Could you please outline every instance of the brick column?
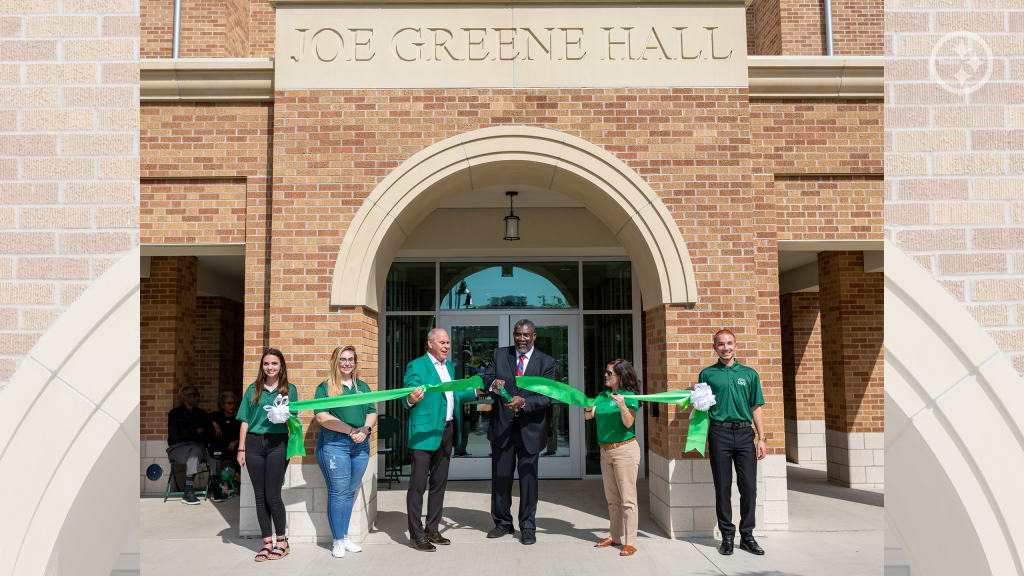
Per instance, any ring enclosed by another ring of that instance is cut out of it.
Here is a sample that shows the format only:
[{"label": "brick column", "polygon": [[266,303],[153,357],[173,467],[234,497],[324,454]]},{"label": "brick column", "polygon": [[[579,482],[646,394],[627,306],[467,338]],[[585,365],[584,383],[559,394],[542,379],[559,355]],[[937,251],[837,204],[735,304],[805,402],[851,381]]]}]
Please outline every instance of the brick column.
[{"label": "brick column", "polygon": [[[149,464],[159,463],[167,473],[166,443],[167,433],[167,413],[176,404],[179,390],[186,384],[195,384],[196,288],[197,257],[152,257],[149,277],[141,279],[140,320],[140,432],[143,472]],[[166,479],[151,482],[142,475],[142,494],[158,494],[163,492]]]},{"label": "brick column", "polygon": [[824,464],[826,460],[825,449],[825,429],[822,378],[822,360],[819,297],[818,293],[794,293],[781,296],[783,383],[783,393],[785,417],[786,456],[788,461],[803,464]]},{"label": "brick column", "polygon": [[857,488],[881,488],[883,484],[884,423],[883,370],[883,273],[864,273],[863,252],[822,252],[818,258],[821,313],[821,328],[828,476],[831,482]]}]

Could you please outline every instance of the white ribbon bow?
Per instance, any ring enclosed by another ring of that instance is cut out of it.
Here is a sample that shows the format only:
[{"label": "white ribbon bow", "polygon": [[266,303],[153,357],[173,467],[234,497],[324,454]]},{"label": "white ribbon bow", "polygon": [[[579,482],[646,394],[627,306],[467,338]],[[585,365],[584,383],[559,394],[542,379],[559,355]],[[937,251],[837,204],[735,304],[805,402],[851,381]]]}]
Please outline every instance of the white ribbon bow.
[{"label": "white ribbon bow", "polygon": [[716,404],[716,399],[709,385],[702,382],[696,384],[689,397],[691,405],[696,409],[702,411],[708,411],[712,406]]},{"label": "white ribbon bow", "polygon": [[280,424],[284,423],[289,419],[290,415],[288,407],[288,397],[278,394],[274,401],[273,406],[264,406],[264,410],[266,410],[270,421],[275,424]]}]

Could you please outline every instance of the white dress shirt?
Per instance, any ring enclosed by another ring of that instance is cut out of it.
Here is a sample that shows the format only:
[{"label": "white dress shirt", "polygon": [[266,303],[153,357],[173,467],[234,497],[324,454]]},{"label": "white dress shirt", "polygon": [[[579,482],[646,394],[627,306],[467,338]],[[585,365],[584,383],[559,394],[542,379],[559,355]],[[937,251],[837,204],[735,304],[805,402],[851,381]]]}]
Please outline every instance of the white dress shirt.
[{"label": "white dress shirt", "polygon": [[[525,374],[528,365],[535,347],[532,347],[525,353],[526,357],[523,361],[523,373]],[[516,366],[518,366],[519,359],[521,355],[513,346]]]},{"label": "white dress shirt", "polygon": [[[453,381],[451,377],[444,360],[439,361],[430,353],[430,357],[442,383]],[[454,394],[452,391],[448,391],[444,393],[447,401],[447,407],[446,422],[452,420],[454,416]]]}]

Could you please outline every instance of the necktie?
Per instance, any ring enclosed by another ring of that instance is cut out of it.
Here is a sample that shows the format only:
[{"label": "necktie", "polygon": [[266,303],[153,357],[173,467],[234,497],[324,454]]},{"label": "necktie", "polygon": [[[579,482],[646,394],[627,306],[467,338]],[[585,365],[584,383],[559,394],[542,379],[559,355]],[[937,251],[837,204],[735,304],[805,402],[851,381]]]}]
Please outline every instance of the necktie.
[{"label": "necktie", "polygon": [[518,361],[517,368],[517,376],[524,376],[524,363],[526,359],[526,354],[521,354]]}]

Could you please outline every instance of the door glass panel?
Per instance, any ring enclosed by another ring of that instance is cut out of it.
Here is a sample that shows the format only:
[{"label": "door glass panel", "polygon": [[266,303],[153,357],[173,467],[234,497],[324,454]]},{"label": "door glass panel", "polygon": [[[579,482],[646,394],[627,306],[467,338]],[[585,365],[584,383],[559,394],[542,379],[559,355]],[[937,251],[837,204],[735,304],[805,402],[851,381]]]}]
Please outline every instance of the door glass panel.
[{"label": "door glass panel", "polygon": [[387,311],[431,311],[435,309],[435,299],[436,293],[435,272],[435,262],[396,262],[391,265],[386,281],[386,294],[385,298]]},{"label": "door glass panel", "polygon": [[[608,362],[620,358],[627,360],[634,364],[633,357],[632,314],[584,315],[583,345],[584,391],[588,397],[594,397],[604,390],[603,372]],[[585,422],[586,436],[586,449],[585,474],[600,474],[600,448],[597,443],[596,430],[594,419]],[[640,389],[644,390],[643,382]]]},{"label": "door glass panel", "polygon": [[631,262],[625,260],[619,262],[584,262],[582,271],[583,295],[584,310],[632,310],[632,293]]},{"label": "door glass panel", "polygon": [[[467,378],[476,375],[482,375],[493,358],[493,351],[499,344],[499,327],[495,325],[453,325],[450,330],[451,346],[450,358],[453,364],[455,379]],[[461,438],[455,439],[454,456],[458,458],[490,458],[490,444],[486,437],[492,409],[490,397],[482,397],[471,403],[463,403],[460,407],[462,414]]]},{"label": "door glass panel", "polygon": [[[434,327],[434,316],[404,316],[388,315],[385,322],[385,353],[388,360],[385,372],[384,389],[395,389],[404,387],[404,373],[408,363],[426,352],[426,341],[429,330]],[[407,447],[408,411],[401,405],[402,399],[395,399],[385,403],[385,414],[398,419],[399,429],[393,438],[386,441],[387,446],[395,449],[393,454],[401,468],[400,475],[409,475],[411,470],[411,454]]]},{"label": "door glass panel", "polygon": [[[568,326],[560,325],[551,326],[536,326],[537,337],[534,344],[536,350],[541,350],[555,359],[555,372],[553,380],[569,384],[569,331]],[[570,457],[569,405],[553,400],[547,409],[547,448],[541,452],[541,457]]]},{"label": "door glass panel", "polygon": [[578,264],[574,262],[500,263],[469,263],[463,262],[447,263],[441,262],[440,267],[440,306],[442,310],[470,310],[520,308],[569,309],[578,307]]}]

